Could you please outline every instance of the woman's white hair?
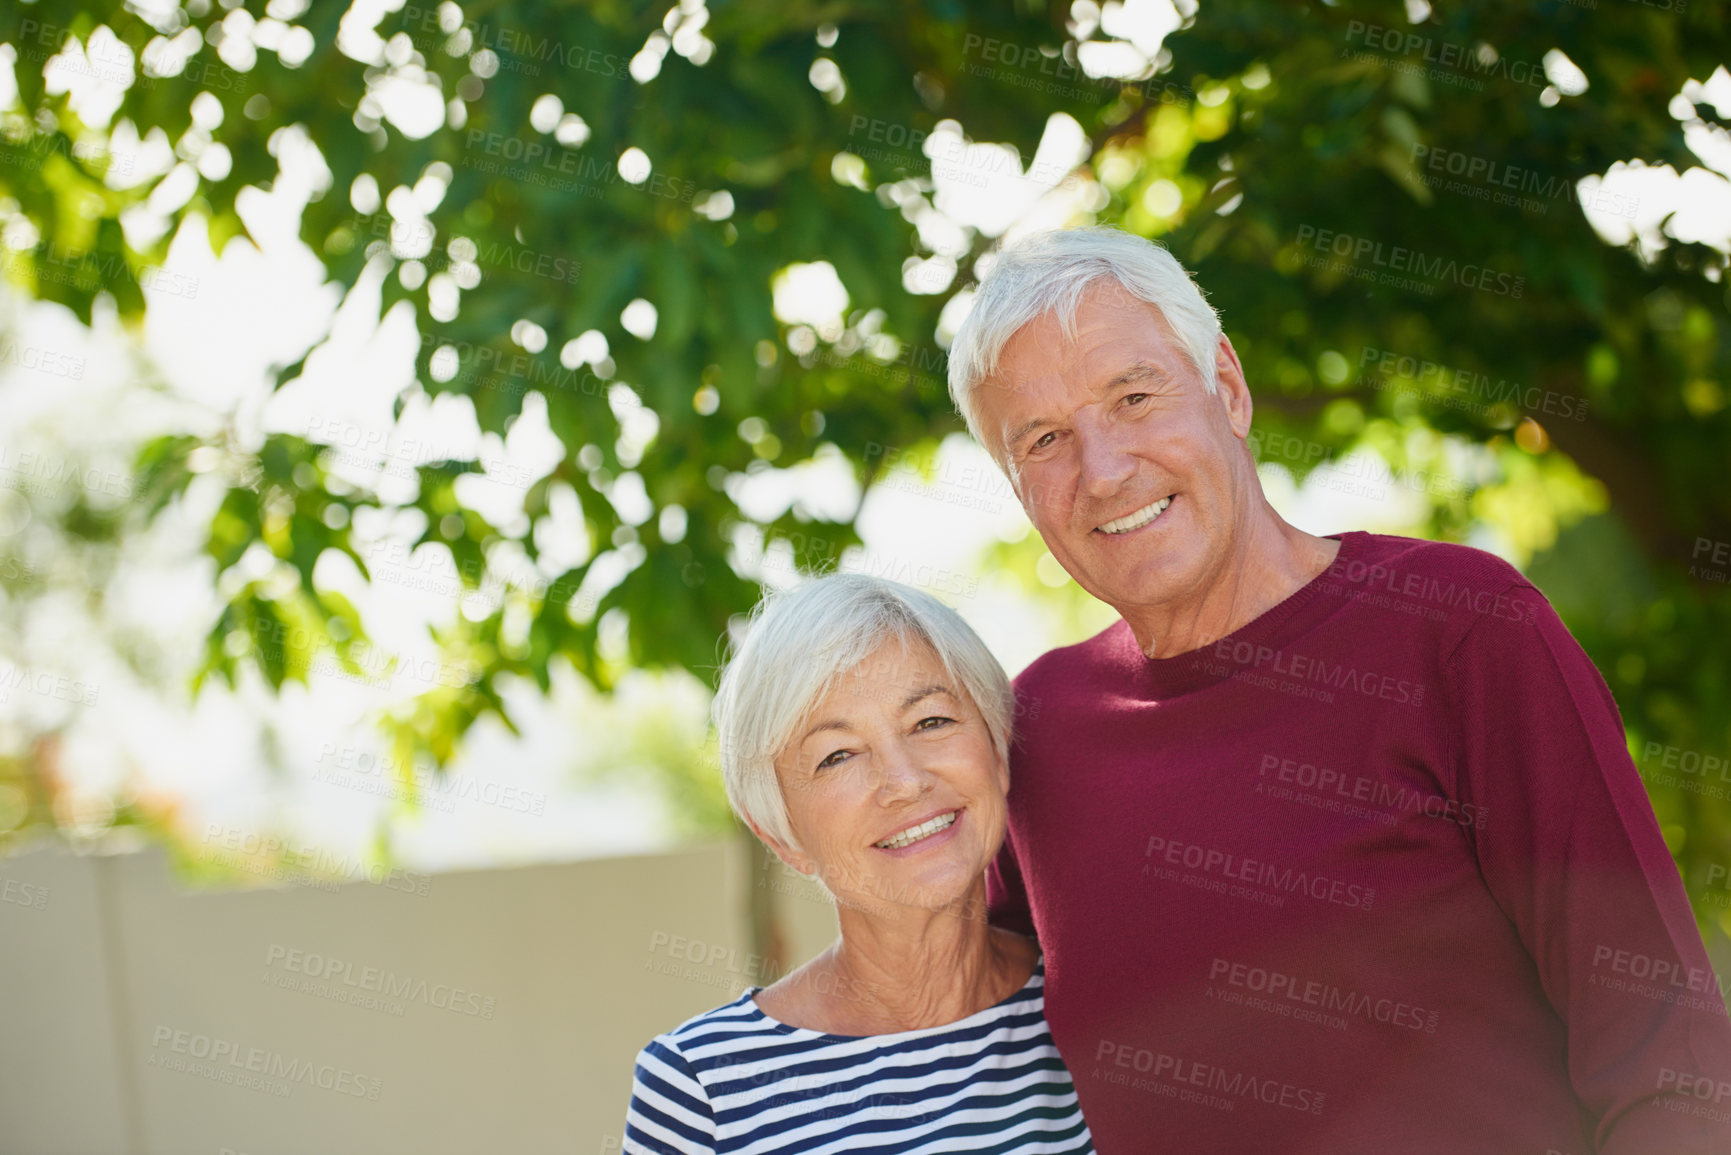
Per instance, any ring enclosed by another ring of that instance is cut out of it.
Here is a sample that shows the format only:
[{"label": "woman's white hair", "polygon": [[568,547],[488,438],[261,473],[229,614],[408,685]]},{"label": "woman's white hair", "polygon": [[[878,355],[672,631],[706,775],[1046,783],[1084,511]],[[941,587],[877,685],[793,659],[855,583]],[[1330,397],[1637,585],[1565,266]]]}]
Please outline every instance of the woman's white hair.
[{"label": "woman's white hair", "polygon": [[863,574],[832,573],[809,578],[798,586],[766,595],[754,609],[738,647],[724,668],[712,706],[725,791],[735,813],[790,846],[796,846],[774,763],[816,704],[845,676],[871,677],[873,671],[858,668],[882,642],[925,642],[982,715],[998,754],[1007,764],[1015,698],[1007,676],[985,644],[956,612],[928,593],[888,580]]},{"label": "woman's white hair", "polygon": [[1131,295],[1154,306],[1163,315],[1211,395],[1217,388],[1215,357],[1221,329],[1217,315],[1184,268],[1163,246],[1118,228],[1099,226],[1038,233],[1003,250],[977,290],[971,309],[952,342],[947,363],[950,396],[975,439],[995,455],[993,445],[981,436],[973,400],[975,388],[996,370],[1002,349],[1019,329],[1053,311],[1067,339],[1076,340],[1075,315],[1085,288],[1096,279],[1110,276]]}]

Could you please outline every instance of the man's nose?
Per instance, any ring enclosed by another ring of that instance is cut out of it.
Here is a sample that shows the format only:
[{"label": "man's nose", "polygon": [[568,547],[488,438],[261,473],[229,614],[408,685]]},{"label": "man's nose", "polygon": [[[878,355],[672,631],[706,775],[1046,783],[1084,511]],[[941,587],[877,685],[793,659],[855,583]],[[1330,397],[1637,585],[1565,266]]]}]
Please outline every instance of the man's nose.
[{"label": "man's nose", "polygon": [[1135,472],[1136,462],[1123,431],[1088,423],[1079,423],[1075,431],[1080,475],[1078,481],[1080,491],[1091,497],[1108,498],[1116,494]]}]

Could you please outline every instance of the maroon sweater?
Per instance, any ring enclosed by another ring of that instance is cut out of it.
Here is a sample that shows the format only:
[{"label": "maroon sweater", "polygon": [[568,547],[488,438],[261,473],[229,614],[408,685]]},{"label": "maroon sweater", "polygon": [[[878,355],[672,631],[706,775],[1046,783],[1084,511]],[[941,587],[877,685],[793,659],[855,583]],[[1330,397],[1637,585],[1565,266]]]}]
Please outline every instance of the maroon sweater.
[{"label": "maroon sweater", "polygon": [[1015,680],[1019,703],[1006,843],[988,875],[993,921],[1037,936],[1045,952],[1047,1017],[1102,1155],[1156,1152],[1579,1155],[1731,1152],[1731,1020],[1603,679],[1539,592],[1503,560],[1468,547],[1350,531],[1330,569],[1236,633],[1185,655],[1150,661],[1122,620],[1088,641],[1044,654]]}]

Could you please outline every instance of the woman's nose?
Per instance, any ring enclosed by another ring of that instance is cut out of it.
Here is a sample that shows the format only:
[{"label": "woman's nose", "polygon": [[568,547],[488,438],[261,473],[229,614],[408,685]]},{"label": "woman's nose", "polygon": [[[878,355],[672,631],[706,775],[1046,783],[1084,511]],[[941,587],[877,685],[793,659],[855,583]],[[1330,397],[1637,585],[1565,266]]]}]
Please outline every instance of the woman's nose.
[{"label": "woman's nose", "polygon": [[933,774],[909,751],[895,746],[873,759],[872,770],[874,777],[872,785],[879,794],[894,798],[914,797],[931,789],[933,782]]}]

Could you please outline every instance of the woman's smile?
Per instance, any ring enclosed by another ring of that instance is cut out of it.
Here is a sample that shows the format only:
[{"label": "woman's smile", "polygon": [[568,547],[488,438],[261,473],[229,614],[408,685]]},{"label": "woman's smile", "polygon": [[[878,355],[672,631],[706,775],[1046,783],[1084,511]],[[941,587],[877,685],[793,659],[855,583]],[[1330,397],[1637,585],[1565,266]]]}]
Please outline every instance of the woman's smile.
[{"label": "woman's smile", "polygon": [[960,824],[965,808],[956,808],[938,814],[933,817],[908,825],[893,836],[873,844],[874,848],[891,855],[900,856],[921,852],[943,844],[951,840]]}]

